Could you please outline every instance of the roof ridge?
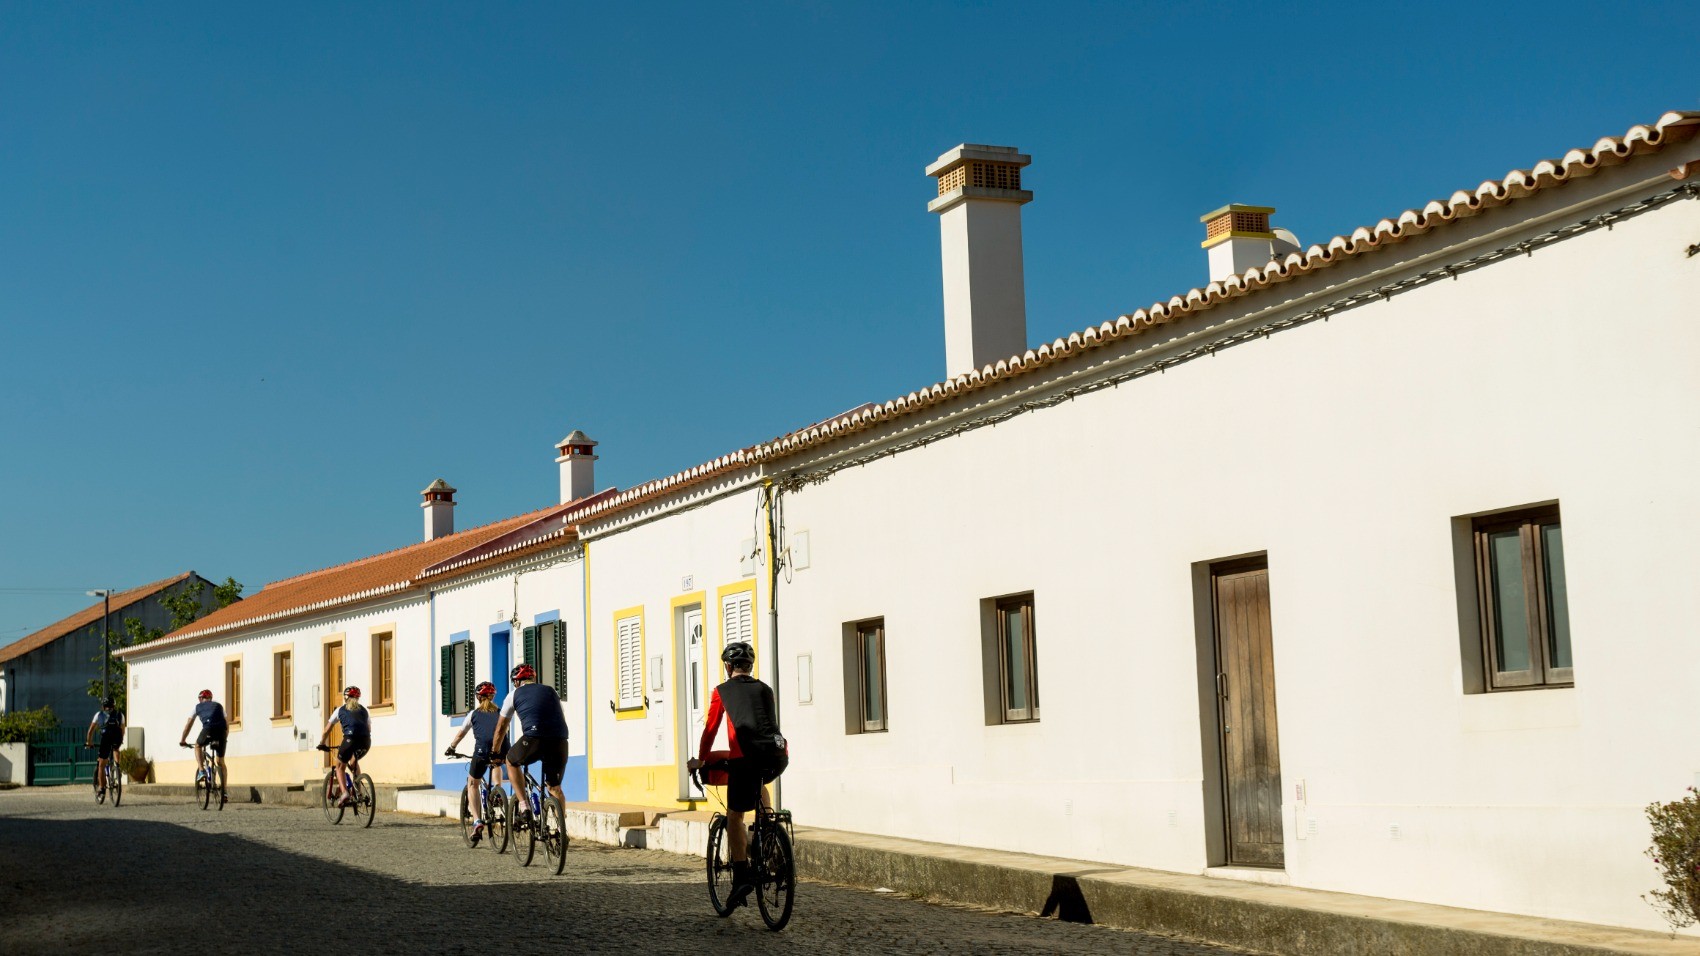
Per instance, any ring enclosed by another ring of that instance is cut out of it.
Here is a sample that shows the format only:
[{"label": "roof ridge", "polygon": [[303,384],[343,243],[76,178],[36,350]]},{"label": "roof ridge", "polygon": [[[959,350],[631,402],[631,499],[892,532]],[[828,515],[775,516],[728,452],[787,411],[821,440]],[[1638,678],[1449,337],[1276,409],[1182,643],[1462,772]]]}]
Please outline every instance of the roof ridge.
[{"label": "roof ridge", "polygon": [[552,508],[562,507],[557,504],[496,520],[441,536],[319,568],[272,581],[264,585],[262,589],[299,581],[317,575],[351,568],[369,562],[397,555],[411,549],[418,548],[487,530],[503,523],[539,517]]},{"label": "roof ridge", "polygon": [[[114,593],[110,600],[110,612],[103,607],[106,602],[98,601],[61,618],[18,639],[0,647],[0,660],[8,660],[46,645],[83,627],[107,613],[118,612],[196,574],[195,570],[191,569],[176,575]],[[79,623],[73,624],[79,617],[94,615]]]}]

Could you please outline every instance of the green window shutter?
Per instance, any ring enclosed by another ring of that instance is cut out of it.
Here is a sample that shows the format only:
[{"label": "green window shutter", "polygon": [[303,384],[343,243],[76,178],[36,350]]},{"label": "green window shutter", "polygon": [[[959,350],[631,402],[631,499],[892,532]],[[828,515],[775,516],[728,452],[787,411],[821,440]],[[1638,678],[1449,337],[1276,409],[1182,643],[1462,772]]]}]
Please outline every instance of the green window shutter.
[{"label": "green window shutter", "polygon": [[537,627],[524,627],[523,632],[523,661],[536,669],[538,662]]},{"label": "green window shutter", "polygon": [[464,670],[462,683],[463,693],[463,711],[471,711],[475,699],[476,647],[470,639],[462,642],[465,648]]},{"label": "green window shutter", "polygon": [[552,683],[561,699],[565,700],[567,696],[567,651],[566,628],[562,622],[554,622],[554,649],[555,679]]},{"label": "green window shutter", "polygon": [[454,660],[454,645],[447,645],[440,649],[441,666],[439,682],[441,690],[441,705],[443,715],[453,714],[453,700],[451,679]]}]

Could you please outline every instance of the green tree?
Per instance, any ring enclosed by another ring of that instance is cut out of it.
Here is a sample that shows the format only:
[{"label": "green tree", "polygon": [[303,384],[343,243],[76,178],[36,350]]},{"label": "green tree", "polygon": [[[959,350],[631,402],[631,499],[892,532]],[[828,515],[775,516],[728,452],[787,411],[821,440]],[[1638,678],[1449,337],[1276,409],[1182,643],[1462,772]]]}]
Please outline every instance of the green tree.
[{"label": "green tree", "polygon": [[[160,602],[170,615],[167,627],[163,629],[149,626],[139,619],[130,617],[123,618],[121,629],[109,633],[107,640],[112,650],[151,642],[198,619],[202,612],[201,597],[207,585],[197,578],[173,592],[169,591],[160,595]],[[111,662],[112,694],[119,710],[127,707],[127,665],[122,659],[114,657]],[[231,577],[227,577],[224,583],[213,585],[212,591],[215,609],[221,609],[239,600],[244,586]],[[100,677],[89,680],[87,694],[97,700],[101,698],[104,686]],[[106,657],[102,652],[91,659],[100,665]]]}]

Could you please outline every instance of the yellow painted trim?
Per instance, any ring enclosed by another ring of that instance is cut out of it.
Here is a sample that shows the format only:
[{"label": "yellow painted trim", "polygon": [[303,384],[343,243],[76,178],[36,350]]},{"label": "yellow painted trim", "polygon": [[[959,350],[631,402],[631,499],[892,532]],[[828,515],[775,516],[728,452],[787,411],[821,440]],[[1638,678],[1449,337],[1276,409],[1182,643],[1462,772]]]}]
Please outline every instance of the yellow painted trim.
[{"label": "yellow painted trim", "polygon": [[1201,242],[1201,248],[1207,249],[1233,238],[1239,238],[1269,240],[1274,240],[1278,237],[1273,233],[1237,231],[1231,231]]},{"label": "yellow painted trim", "polygon": [[[231,685],[229,679],[229,664],[235,662],[238,666],[236,686],[237,696],[241,698],[242,709],[246,709],[246,699],[242,692],[242,672],[245,668],[242,653],[224,656],[221,666],[221,681],[223,685],[225,707],[228,716],[229,709]],[[241,730],[242,724],[240,710],[235,718],[226,720],[231,731]]]},{"label": "yellow painted trim", "polygon": [[[719,587],[716,593],[716,616],[718,627],[718,645],[713,654],[713,662],[718,665],[726,644],[726,624],[724,612],[725,600],[727,596],[744,591],[750,592],[751,597],[752,633],[752,646],[758,650],[755,668],[752,672],[752,676],[759,676],[760,660],[760,624],[757,598],[758,594],[757,583],[754,579]],[[764,542],[764,550],[772,550]]]},{"label": "yellow painted trim", "polygon": [[638,682],[641,696],[646,696],[647,678],[647,626],[645,606],[641,604],[616,611],[612,619],[614,623],[613,636],[615,644],[614,667],[614,697],[616,704],[616,720],[640,719],[647,716],[647,705],[642,704],[621,708],[618,704],[620,690],[619,673],[618,622],[635,616],[638,620],[640,643]]},{"label": "yellow painted trim", "polygon": [[[392,638],[392,648],[398,648],[397,628],[394,622],[368,626],[368,652],[370,656],[370,683],[369,690],[375,694],[381,666],[378,647],[378,639],[380,635],[387,634]],[[393,708],[396,703],[394,696],[396,688],[391,687],[392,698],[381,706]]]},{"label": "yellow painted trim", "polygon": [[[300,786],[304,781],[322,779],[326,771],[319,751],[290,751],[278,753],[250,755],[227,754],[226,761],[231,788],[255,785],[285,785]],[[422,784],[430,782],[432,765],[429,743],[414,743],[374,747],[361,761],[363,772],[369,773],[378,784]],[[174,745],[172,751],[188,755],[189,759],[155,760],[154,771],[156,781],[162,783],[192,784],[196,768],[191,751],[178,751]]]},{"label": "yellow painted trim", "polygon": [[370,707],[366,708],[369,714],[373,716],[387,716],[394,715],[397,711],[396,705],[391,704],[378,707]]},{"label": "yellow painted trim", "polygon": [[[708,658],[707,610],[707,590],[699,590],[680,595],[671,600],[669,609],[673,632],[672,652],[676,656],[674,672],[688,675],[687,663],[682,656],[683,642],[681,609],[696,605],[700,607],[705,619],[703,687],[700,700],[707,700],[713,674],[712,667],[714,662]],[[687,700],[685,689],[680,688],[674,697],[682,703]]]},{"label": "yellow painted trim", "polygon": [[642,806],[675,806],[681,803],[676,796],[678,767],[673,764],[601,768],[589,772],[589,798],[591,802],[618,803]]},{"label": "yellow painted trim", "polygon": [[284,726],[293,726],[294,722],[293,717],[288,715],[276,717],[271,718],[271,726],[275,727]]}]

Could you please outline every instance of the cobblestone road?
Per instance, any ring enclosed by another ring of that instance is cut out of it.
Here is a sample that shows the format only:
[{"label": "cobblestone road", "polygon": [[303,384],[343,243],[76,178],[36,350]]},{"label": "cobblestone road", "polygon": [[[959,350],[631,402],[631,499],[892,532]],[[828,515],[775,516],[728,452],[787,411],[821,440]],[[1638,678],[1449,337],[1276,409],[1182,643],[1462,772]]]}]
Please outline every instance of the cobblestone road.
[{"label": "cobblestone road", "polygon": [[722,921],[709,910],[699,866],[674,854],[573,843],[564,876],[519,867],[510,856],[465,849],[458,826],[405,815],[382,814],[370,830],[328,825],[316,809],[231,804],[223,813],[201,811],[184,800],[130,796],[120,808],[97,807],[83,788],[0,791],[0,953],[334,952],[359,954],[512,952],[522,936],[526,952],[647,953],[1102,953],[1186,956],[1243,952],[1156,936],[927,903],[827,885],[802,883],[792,923],[780,934],[766,932],[752,906]]}]

